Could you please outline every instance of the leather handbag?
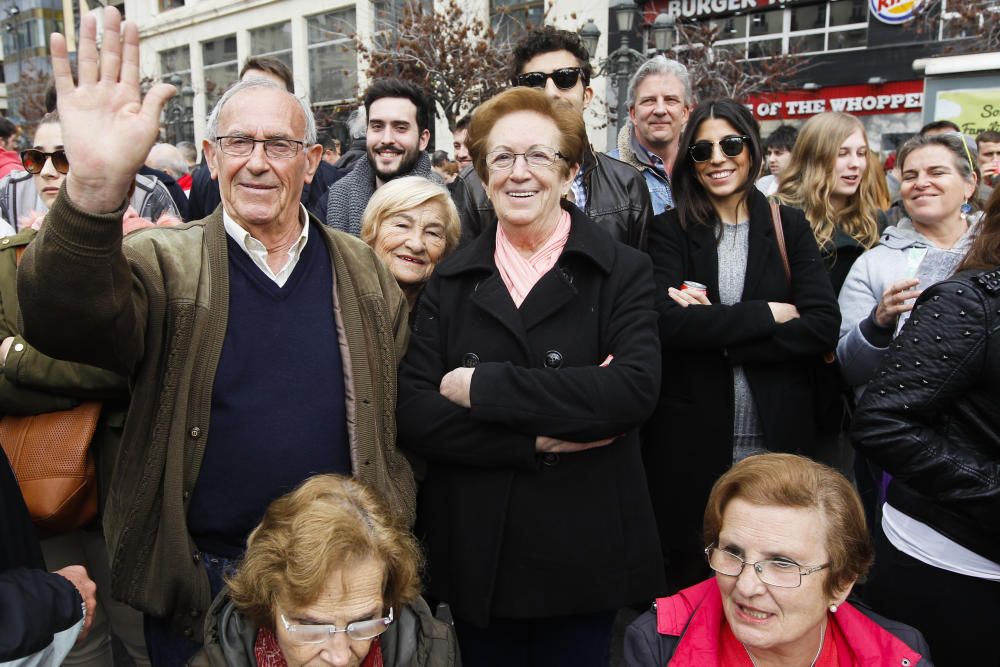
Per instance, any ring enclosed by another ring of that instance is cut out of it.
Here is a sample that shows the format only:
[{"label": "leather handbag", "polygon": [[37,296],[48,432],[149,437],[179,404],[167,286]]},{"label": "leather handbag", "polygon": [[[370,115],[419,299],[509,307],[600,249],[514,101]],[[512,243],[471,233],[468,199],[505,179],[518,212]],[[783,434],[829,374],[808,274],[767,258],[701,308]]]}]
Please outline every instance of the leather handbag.
[{"label": "leather handbag", "polygon": [[0,441],[13,469],[32,519],[41,537],[48,537],[83,527],[97,517],[98,493],[95,462],[90,449],[103,404],[91,401],[82,403],[72,409],[27,416],[6,416],[0,419]]}]

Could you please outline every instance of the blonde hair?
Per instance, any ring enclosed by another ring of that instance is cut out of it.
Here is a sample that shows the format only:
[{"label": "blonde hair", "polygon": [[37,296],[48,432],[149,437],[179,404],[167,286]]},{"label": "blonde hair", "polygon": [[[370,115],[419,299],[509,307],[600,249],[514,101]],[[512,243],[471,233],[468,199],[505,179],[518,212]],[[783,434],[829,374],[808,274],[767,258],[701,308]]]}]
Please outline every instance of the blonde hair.
[{"label": "blonde hair", "polygon": [[782,203],[802,209],[810,222],[818,245],[823,252],[830,253],[835,250],[833,238],[838,230],[843,231],[867,250],[876,245],[880,237],[879,212],[887,208],[889,204],[886,187],[881,187],[877,180],[885,176],[877,166],[878,157],[870,151],[857,192],[849,198],[845,208],[838,211],[829,202],[836,179],[834,168],[840,147],[852,133],[860,131],[868,148],[868,140],[863,125],[855,116],[841,112],[825,112],[812,117],[803,126],[794,145],[789,165],[783,172],[777,196]]},{"label": "blonde hair", "polygon": [[457,247],[461,232],[461,226],[457,210],[447,189],[420,176],[408,176],[394,179],[377,189],[369,201],[362,218],[360,238],[369,245],[373,244],[382,223],[391,216],[411,210],[428,202],[439,203],[444,213],[444,226],[446,246],[442,258],[446,256]]},{"label": "blonde hair", "polygon": [[420,593],[419,572],[423,560],[415,539],[390,512],[368,487],[350,478],[334,475],[317,475],[307,480],[295,490],[271,503],[262,520],[248,537],[246,554],[235,575],[227,580],[230,596],[237,609],[260,625],[274,628],[274,610],[280,604],[300,608],[314,603],[323,593],[330,575],[334,570],[372,557],[384,566],[383,596],[386,606],[398,607],[414,601]]},{"label": "blonde hair", "polygon": [[829,574],[824,583],[824,591],[832,597],[866,574],[874,559],[874,552],[860,498],[851,483],[838,471],[805,457],[791,454],[771,453],[751,456],[732,466],[713,486],[704,515],[704,538],[707,545],[717,544],[726,507],[736,498],[753,505],[766,505],[817,510],[825,526],[825,546],[829,559]]}]

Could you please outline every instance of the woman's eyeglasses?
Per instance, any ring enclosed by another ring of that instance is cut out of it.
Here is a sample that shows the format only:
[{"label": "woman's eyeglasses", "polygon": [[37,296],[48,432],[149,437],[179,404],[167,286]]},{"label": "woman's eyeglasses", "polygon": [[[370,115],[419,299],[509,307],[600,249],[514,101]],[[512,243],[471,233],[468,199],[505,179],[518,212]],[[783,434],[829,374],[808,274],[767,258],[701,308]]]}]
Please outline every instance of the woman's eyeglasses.
[{"label": "woman's eyeglasses", "polygon": [[65,152],[62,148],[52,152],[46,152],[34,148],[23,150],[20,154],[20,158],[25,170],[34,175],[39,174],[44,168],[46,161],[51,159],[54,167],[60,174],[67,174],[69,170],[69,163]]},{"label": "woman's eyeglasses", "polygon": [[529,167],[551,167],[557,159],[567,159],[560,152],[545,146],[533,146],[523,153],[517,153],[503,149],[494,150],[487,154],[485,160],[487,168],[491,171],[506,171],[512,169],[518,156],[522,156]]},{"label": "woman's eyeglasses", "polygon": [[785,559],[768,559],[751,563],[744,560],[740,557],[716,546],[704,549],[711,569],[720,574],[733,577],[739,577],[746,565],[751,566],[760,580],[766,585],[783,588],[795,588],[801,586],[801,577],[817,572],[829,567],[829,563],[817,566],[807,567]]},{"label": "woman's eyeglasses", "polygon": [[[728,157],[735,157],[739,155],[743,152],[744,148],[750,141],[750,137],[745,135],[741,136],[732,136],[724,138],[718,143],[724,155]],[[704,141],[699,141],[689,146],[688,150],[692,160],[699,163],[708,161],[712,158],[714,147],[716,142]]]},{"label": "woman's eyeglasses", "polygon": [[301,645],[322,643],[335,634],[344,633],[352,640],[365,641],[383,634],[394,620],[393,610],[391,606],[387,617],[349,623],[345,628],[338,628],[334,625],[322,624],[317,625],[307,624],[296,624],[289,622],[282,612],[279,617],[286,632],[292,643]]},{"label": "woman's eyeglasses", "polygon": [[542,72],[530,72],[517,75],[512,82],[516,86],[523,86],[535,88],[544,88],[548,79],[551,78],[557,87],[562,90],[568,90],[576,86],[583,73],[582,69],[578,67],[571,67],[558,69],[550,73]]}]

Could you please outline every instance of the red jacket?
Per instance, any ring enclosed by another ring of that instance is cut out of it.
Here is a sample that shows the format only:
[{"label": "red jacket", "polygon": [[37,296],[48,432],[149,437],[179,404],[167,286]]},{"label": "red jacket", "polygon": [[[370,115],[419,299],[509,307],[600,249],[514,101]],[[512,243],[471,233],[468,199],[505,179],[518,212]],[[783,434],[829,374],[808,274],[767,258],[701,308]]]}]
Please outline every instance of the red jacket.
[{"label": "red jacket", "polygon": [[23,166],[18,153],[1,148],[0,149],[0,178],[4,177],[13,170],[23,170]]},{"label": "red jacket", "polygon": [[[724,618],[721,594],[716,580],[712,578],[682,591],[671,597],[658,599],[655,612],[647,612],[628,628],[626,635],[625,657],[627,667],[708,667],[719,666],[719,631]],[[931,667],[930,661],[923,656],[927,653],[926,644],[919,632],[907,626],[863,612],[853,605],[845,602],[828,619],[839,629],[837,651],[842,667],[889,667],[912,666]],[[923,654],[911,648],[909,644],[921,647]],[[907,643],[897,635],[907,636]]]}]

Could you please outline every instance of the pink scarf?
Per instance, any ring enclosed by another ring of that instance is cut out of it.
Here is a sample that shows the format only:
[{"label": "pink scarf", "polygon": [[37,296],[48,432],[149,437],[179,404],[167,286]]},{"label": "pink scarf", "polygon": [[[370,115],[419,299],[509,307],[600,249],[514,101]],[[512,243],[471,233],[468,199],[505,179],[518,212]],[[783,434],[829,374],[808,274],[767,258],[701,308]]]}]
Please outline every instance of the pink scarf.
[{"label": "pink scarf", "polygon": [[571,226],[569,213],[564,210],[554,230],[542,247],[529,258],[524,258],[504,233],[502,225],[498,224],[496,236],[495,263],[515,305],[519,308],[530,291],[540,278],[552,268],[565,247]]}]

